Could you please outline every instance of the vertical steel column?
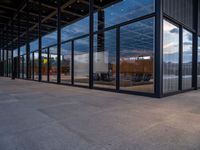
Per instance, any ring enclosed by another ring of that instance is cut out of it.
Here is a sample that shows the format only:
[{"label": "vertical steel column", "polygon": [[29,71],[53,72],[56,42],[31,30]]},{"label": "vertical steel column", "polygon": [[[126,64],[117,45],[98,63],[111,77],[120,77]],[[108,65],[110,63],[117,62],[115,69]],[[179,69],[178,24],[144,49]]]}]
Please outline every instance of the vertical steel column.
[{"label": "vertical steel column", "polygon": [[2,37],[3,32],[1,32],[0,46],[0,76],[2,76],[3,66],[2,57],[3,45],[2,41],[3,43],[3,35]]},{"label": "vertical steel column", "polygon": [[4,77],[4,69],[5,57],[4,58],[5,52],[5,44],[4,31],[3,34],[3,40],[2,44],[3,42],[2,51],[2,59],[3,63],[2,74]]},{"label": "vertical steel column", "polygon": [[93,86],[93,52],[94,40],[93,36],[94,38],[94,6],[93,8],[94,4],[94,0],[89,0],[89,36],[90,34],[89,39],[89,50],[90,48],[89,53],[89,88],[91,88],[92,90]]},{"label": "vertical steel column", "polygon": [[71,84],[74,85],[74,42],[72,39],[71,46],[71,58],[72,56],[71,63]]},{"label": "vertical steel column", "polygon": [[60,70],[61,58],[60,59],[61,52],[61,21],[60,23],[61,15],[61,0],[57,0],[57,83],[60,83],[60,74],[61,68]]},{"label": "vertical steel column", "polygon": [[49,78],[50,73],[49,70],[50,72],[50,60],[49,62],[50,58],[49,60],[50,56],[50,52],[49,54],[50,51],[48,46],[47,51],[47,80],[49,83],[50,76]]},{"label": "vertical steel column", "polygon": [[42,16],[41,11],[42,11],[41,8],[41,0],[39,0],[39,8],[38,23],[38,55],[39,53],[38,60],[38,80],[41,81],[42,79],[42,55],[41,57],[42,49],[42,41],[41,30],[42,26],[41,28],[42,23],[41,22],[41,14]]},{"label": "vertical steel column", "polygon": [[11,75],[12,79],[15,79],[15,74],[14,70],[15,72],[14,68],[14,64],[13,51],[14,51],[13,48],[13,32],[14,34],[13,30],[13,26],[14,22],[13,24],[14,20],[12,20],[11,25]]},{"label": "vertical steel column", "polygon": [[36,52],[33,52],[32,55],[32,80],[34,80],[35,72],[35,67],[34,69],[35,65],[35,61],[34,54]]},{"label": "vertical steel column", "polygon": [[29,37],[29,0],[26,0],[26,5],[27,9],[26,16],[26,78],[29,79],[30,79],[30,52]]},{"label": "vertical steel column", "polygon": [[117,27],[116,32],[116,90],[119,91],[120,89],[120,27]]},{"label": "vertical steel column", "polygon": [[22,55],[22,79],[24,79],[24,73],[25,75],[24,68],[24,55]]},{"label": "vertical steel column", "polygon": [[[0,40],[0,63],[2,59],[2,37]],[[1,37],[3,36],[1,35],[0,35]]]},{"label": "vertical steel column", "polygon": [[17,66],[18,70],[17,75],[19,79],[20,77],[20,66],[21,68],[20,61],[21,61],[20,57],[21,59],[20,54],[20,45],[21,47],[20,42],[20,33],[21,29],[20,16],[20,12],[18,9],[18,15],[17,19],[18,23],[18,34],[17,32],[18,36],[17,34],[18,38],[18,45],[17,43],[18,47],[18,66],[17,64],[18,68]]},{"label": "vertical steel column", "polygon": [[193,75],[192,85],[196,91],[198,88],[198,82],[197,73],[198,73],[197,69],[198,65],[197,66],[198,62],[198,0],[194,0],[194,17],[193,15],[194,19],[193,18],[194,22],[194,26],[195,32],[193,35],[193,66],[192,77]]},{"label": "vertical steel column", "polygon": [[9,33],[10,28],[9,30],[9,26],[7,26],[7,29],[8,33],[6,35],[6,77],[8,77],[8,52],[9,48],[8,45],[9,41],[9,37],[7,36],[11,35]]},{"label": "vertical steel column", "polygon": [[163,85],[162,87],[163,79],[163,58],[162,60],[163,54],[163,21],[163,0],[156,0],[155,5],[156,3],[156,8],[155,31],[155,77],[154,81],[155,89],[155,96],[159,98],[162,97],[163,93]]},{"label": "vertical steel column", "polygon": [[9,63],[8,58],[8,56],[9,52],[8,54],[9,49],[7,44],[6,55],[6,76],[7,78],[9,74],[8,73],[9,68],[8,63]]},{"label": "vertical steel column", "polygon": [[182,88],[182,68],[183,54],[183,50],[182,52],[183,46],[183,35],[182,37],[183,30],[182,26],[179,26],[180,29],[179,34],[179,89],[181,92]]}]

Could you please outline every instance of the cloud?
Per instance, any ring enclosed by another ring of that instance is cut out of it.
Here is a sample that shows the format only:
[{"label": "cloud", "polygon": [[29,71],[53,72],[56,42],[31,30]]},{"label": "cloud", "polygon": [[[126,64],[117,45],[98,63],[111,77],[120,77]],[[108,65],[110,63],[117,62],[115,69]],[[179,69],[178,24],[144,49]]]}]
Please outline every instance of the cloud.
[{"label": "cloud", "polygon": [[174,29],[170,30],[170,33],[173,33],[178,34],[179,33],[179,29],[177,28],[172,28]]}]

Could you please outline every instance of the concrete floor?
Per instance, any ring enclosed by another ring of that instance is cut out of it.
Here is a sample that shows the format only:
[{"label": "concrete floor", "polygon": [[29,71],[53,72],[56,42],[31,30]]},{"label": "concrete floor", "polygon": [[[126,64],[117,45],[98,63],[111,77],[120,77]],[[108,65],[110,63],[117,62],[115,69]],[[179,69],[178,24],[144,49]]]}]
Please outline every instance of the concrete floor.
[{"label": "concrete floor", "polygon": [[200,150],[200,91],[194,91],[170,97],[159,99],[129,95],[93,90],[42,83],[20,80],[13,81],[8,78],[0,78],[0,150]]}]

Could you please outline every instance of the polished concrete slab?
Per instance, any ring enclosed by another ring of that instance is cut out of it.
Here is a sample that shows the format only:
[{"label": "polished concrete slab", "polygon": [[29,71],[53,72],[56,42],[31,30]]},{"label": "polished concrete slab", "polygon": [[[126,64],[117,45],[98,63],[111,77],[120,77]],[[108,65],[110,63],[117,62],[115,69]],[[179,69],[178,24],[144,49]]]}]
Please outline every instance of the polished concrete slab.
[{"label": "polished concrete slab", "polygon": [[193,91],[161,99],[157,99],[145,97],[122,94],[74,87],[63,86],[54,84],[50,84],[21,80],[12,80],[8,78],[0,78],[0,150],[200,150],[200,91]]}]

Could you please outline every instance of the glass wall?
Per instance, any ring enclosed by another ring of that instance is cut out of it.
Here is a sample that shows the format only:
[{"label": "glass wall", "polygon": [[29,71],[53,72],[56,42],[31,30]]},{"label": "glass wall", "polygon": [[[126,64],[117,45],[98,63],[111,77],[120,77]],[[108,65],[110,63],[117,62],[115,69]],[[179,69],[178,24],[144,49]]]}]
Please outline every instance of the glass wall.
[{"label": "glass wall", "polygon": [[200,87],[200,35],[198,38],[198,62],[197,67],[198,67],[197,71],[198,77],[198,87]]},{"label": "glass wall", "polygon": [[42,70],[41,68],[42,72],[41,75],[42,73],[42,81],[47,81],[48,69],[48,49],[43,49],[41,54],[42,60],[41,58],[42,63],[41,61],[42,65]]},{"label": "glass wall", "polygon": [[[116,62],[120,61],[120,88],[122,90],[153,93],[154,89],[154,34],[155,22],[154,17],[136,22],[132,20],[146,15],[155,13],[155,0],[124,0],[112,2],[102,0],[104,1],[94,1],[95,5],[94,22],[94,30],[99,32],[94,34],[93,69],[93,75],[94,87],[99,87],[103,88],[116,89],[117,66]],[[72,3],[64,9],[61,9],[61,25],[67,25],[61,29],[61,53],[59,57],[57,54],[57,31],[52,32],[42,37],[42,69],[41,67],[42,81],[57,82],[58,68],[60,66],[61,83],[68,84],[72,84],[72,80],[74,77],[74,84],[77,85],[89,86],[89,52],[90,48],[89,37],[89,5],[85,2],[78,2],[76,3]],[[38,40],[35,40],[30,43],[30,58],[31,62],[30,67],[31,75],[34,80],[38,80],[39,63],[38,60],[39,55],[37,51],[33,51],[38,49]],[[25,79],[26,77],[26,46],[21,46],[22,63],[22,68],[21,73]],[[46,32],[51,28],[47,22],[41,26]],[[76,11],[77,14],[73,13],[72,16],[65,11]],[[117,50],[120,50],[120,57],[117,61]],[[61,62],[58,67],[57,59],[60,58]],[[119,36],[116,35],[119,28]],[[57,17],[55,13],[54,20]],[[84,10],[80,10],[81,6]],[[52,19],[49,23],[53,23]],[[72,51],[74,55],[72,57]],[[56,24],[51,24],[52,26]]]},{"label": "glass wall", "polygon": [[121,27],[120,42],[121,44],[120,49],[121,47],[120,54],[120,89],[132,91],[147,92],[151,93],[154,92],[154,18],[150,18],[152,19],[143,20],[126,26]]},{"label": "glass wall", "polygon": [[38,61],[39,55],[37,50],[35,53],[34,51],[34,80],[38,80],[39,74],[38,75],[39,69],[39,59]]},{"label": "glass wall", "polygon": [[179,90],[179,32],[180,32],[178,27],[172,24],[165,20],[163,22],[163,93],[165,93],[174,92]]},{"label": "glass wall", "polygon": [[182,88],[183,90],[192,88],[192,63],[193,55],[192,57],[193,49],[193,41],[192,43],[193,38],[193,34],[190,32],[184,29],[183,30],[183,51],[182,49],[183,54],[182,69]]},{"label": "glass wall", "polygon": [[110,88],[115,89],[116,87],[116,29],[115,29],[105,32],[101,33],[100,33],[94,36],[94,55],[93,53],[94,60],[93,66],[94,66],[93,72],[94,70],[93,76],[94,82],[94,86],[97,87]]},{"label": "glass wall", "polygon": [[72,48],[72,42],[70,42],[62,44],[61,49],[61,70],[60,68],[61,72],[61,83],[66,83],[71,84],[71,80],[72,68],[72,51],[71,46]]},{"label": "glass wall", "polygon": [[57,46],[53,47],[50,47],[49,50],[49,81],[52,82],[57,82]]},{"label": "glass wall", "polygon": [[87,36],[87,38],[76,40],[74,42],[74,84],[79,85],[84,85],[88,86],[89,84],[89,39]]}]

